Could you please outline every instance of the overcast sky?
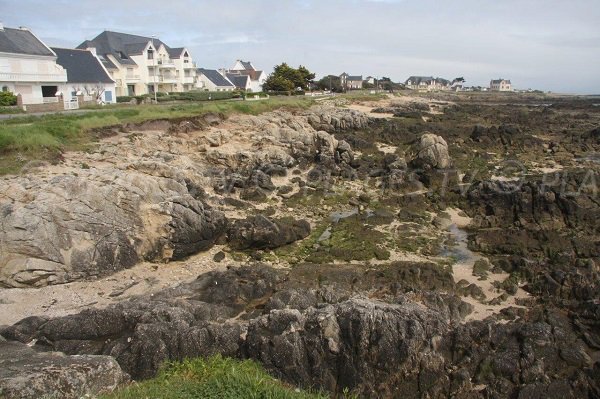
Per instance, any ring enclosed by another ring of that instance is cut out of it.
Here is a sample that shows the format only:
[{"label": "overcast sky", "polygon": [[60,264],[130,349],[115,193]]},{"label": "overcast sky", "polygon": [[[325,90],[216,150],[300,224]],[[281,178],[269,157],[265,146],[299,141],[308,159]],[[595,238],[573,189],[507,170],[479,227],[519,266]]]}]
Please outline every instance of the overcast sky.
[{"label": "overcast sky", "polygon": [[0,18],[7,27],[26,26],[52,46],[76,46],[86,39],[91,39],[105,29],[149,36],[155,34],[171,47],[188,47],[199,66],[210,68],[229,67],[237,59],[251,60],[256,67],[271,72],[273,65],[285,61],[294,66],[302,64],[319,75],[347,73],[390,77],[396,81],[404,81],[409,75],[432,75],[451,79],[463,75],[469,85],[488,85],[491,78],[509,78],[517,88],[532,88],[570,93],[600,94],[600,0],[264,0],[147,0],[143,1],[123,0],[0,0]]}]

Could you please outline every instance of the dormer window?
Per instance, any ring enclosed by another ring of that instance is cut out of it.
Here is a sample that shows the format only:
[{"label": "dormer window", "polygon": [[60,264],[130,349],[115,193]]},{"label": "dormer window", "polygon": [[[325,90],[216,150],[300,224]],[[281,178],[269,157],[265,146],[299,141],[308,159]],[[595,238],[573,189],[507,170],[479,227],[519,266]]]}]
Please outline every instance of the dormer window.
[{"label": "dormer window", "polygon": [[147,59],[149,60],[153,60],[154,58],[154,51],[152,49],[148,49],[147,54]]}]

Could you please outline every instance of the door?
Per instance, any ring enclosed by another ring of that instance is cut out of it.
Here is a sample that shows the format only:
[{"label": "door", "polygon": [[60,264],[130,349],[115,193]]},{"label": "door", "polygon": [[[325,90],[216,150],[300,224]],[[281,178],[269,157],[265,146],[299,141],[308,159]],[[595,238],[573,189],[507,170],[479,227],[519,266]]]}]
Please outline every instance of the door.
[{"label": "door", "polygon": [[105,91],[105,102],[108,103],[112,103],[112,91]]}]

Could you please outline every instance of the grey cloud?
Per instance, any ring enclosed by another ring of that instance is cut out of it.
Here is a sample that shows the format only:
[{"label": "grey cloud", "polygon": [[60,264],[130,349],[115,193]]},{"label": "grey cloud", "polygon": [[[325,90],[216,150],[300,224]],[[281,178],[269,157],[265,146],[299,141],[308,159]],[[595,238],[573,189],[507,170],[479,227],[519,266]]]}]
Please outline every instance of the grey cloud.
[{"label": "grey cloud", "polygon": [[105,0],[100,7],[97,2],[89,0],[70,1],[0,0],[0,15],[7,26],[26,25],[51,44],[74,46],[106,29],[149,35],[155,34],[171,45],[188,47],[199,64],[208,67],[228,66],[237,58],[249,59],[266,71],[282,61],[306,65],[319,74],[347,72],[366,75],[387,76],[400,81],[413,74],[430,74],[447,77],[464,76],[470,84],[487,84],[491,78],[506,77],[522,88],[531,87],[555,91],[589,93],[600,93],[600,77],[597,71],[600,64],[600,23],[600,3],[595,0],[514,0],[492,1],[470,0],[447,1],[423,0],[245,0],[164,1]]}]

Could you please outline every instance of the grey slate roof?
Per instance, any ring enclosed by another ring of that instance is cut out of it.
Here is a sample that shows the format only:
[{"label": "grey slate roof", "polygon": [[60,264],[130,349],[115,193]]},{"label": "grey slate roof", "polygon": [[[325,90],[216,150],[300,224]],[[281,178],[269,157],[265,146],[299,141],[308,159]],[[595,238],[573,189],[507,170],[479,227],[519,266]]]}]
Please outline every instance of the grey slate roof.
[{"label": "grey slate roof", "polygon": [[245,69],[248,70],[252,70],[254,69],[250,61],[246,61],[246,62],[240,60],[240,62]]},{"label": "grey slate roof", "polygon": [[431,84],[429,83],[434,82],[440,83],[444,85],[449,85],[452,83],[448,80],[443,78],[435,78],[431,76],[410,76],[405,82],[405,84],[408,84],[408,81],[411,81],[411,85],[418,85],[421,83]]},{"label": "grey slate roof", "polygon": [[54,56],[54,54],[38,39],[28,30],[23,29],[5,28],[0,31],[0,52],[19,54],[46,56]]},{"label": "grey slate roof", "polygon": [[207,77],[211,82],[217,86],[222,87],[234,87],[231,81],[222,76],[217,70],[213,70],[201,68],[199,67],[197,71]]},{"label": "grey slate roof", "polygon": [[347,81],[361,81],[363,80],[362,75],[356,76],[350,76],[350,74],[347,78]]},{"label": "grey slate roof", "polygon": [[90,51],[75,49],[51,48],[57,55],[57,63],[67,70],[67,82],[72,83],[115,83],[104,69],[99,61]]},{"label": "grey slate roof", "polygon": [[181,57],[184,50],[184,48],[183,47],[173,48],[168,48],[167,46],[167,51],[171,59],[177,59]]},{"label": "grey slate roof", "polygon": [[136,65],[134,61],[129,57],[132,55],[140,55],[151,40],[156,48],[163,44],[171,56],[171,52],[177,49],[172,49],[160,40],[160,39],[124,33],[108,31],[104,31],[91,40],[86,40],[76,48],[83,49],[90,47],[96,47],[97,53],[102,55],[111,54],[122,64],[127,65]]},{"label": "grey slate roof", "polygon": [[496,80],[492,80],[491,83],[494,84],[499,84],[503,81],[505,81],[509,84],[511,83],[510,80],[502,79],[503,78]]},{"label": "grey slate roof", "polygon": [[251,78],[247,75],[233,74],[227,73],[229,74],[226,74],[228,79],[238,88],[243,89],[245,89],[250,79]]}]

